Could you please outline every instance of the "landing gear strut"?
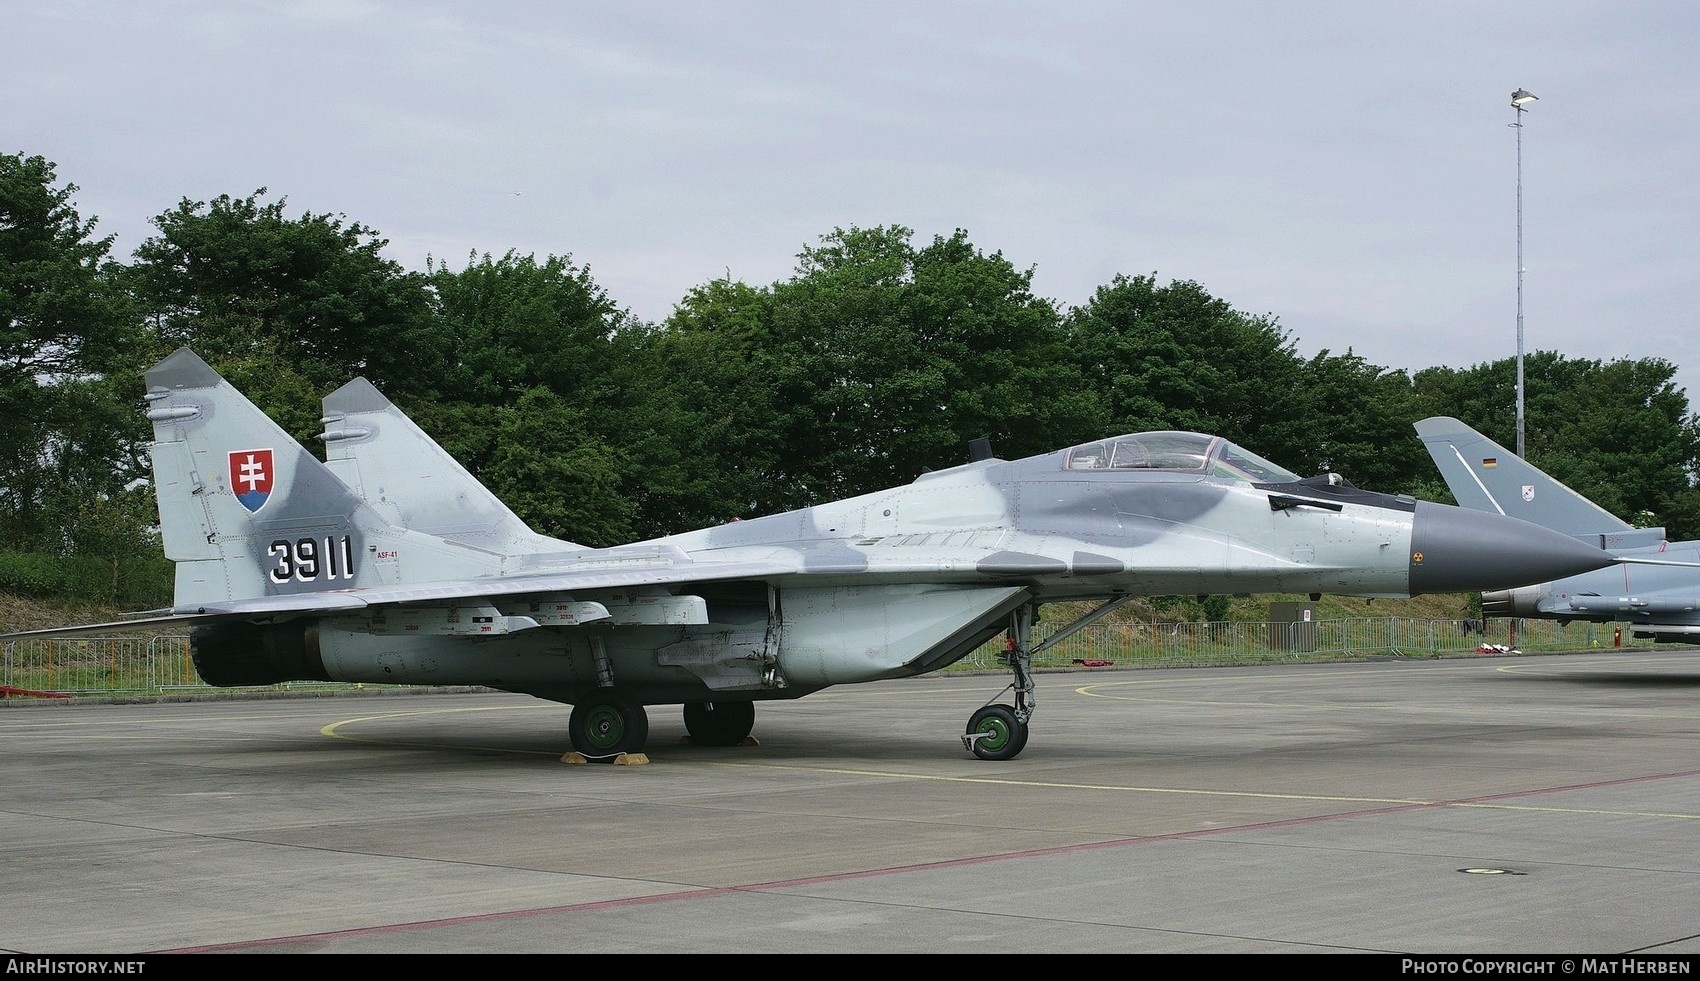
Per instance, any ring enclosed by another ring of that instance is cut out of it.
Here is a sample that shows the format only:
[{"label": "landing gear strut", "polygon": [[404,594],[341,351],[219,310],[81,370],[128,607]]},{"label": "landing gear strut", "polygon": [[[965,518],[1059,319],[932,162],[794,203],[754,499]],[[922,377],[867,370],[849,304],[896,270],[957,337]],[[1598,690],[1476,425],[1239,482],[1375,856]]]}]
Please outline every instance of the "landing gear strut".
[{"label": "landing gear strut", "polygon": [[987,704],[971,716],[967,731],[962,737],[964,747],[982,760],[1009,760],[1019,754],[1027,743],[1029,721],[1036,701],[1032,667],[1033,656],[1060,643],[1071,635],[1103,618],[1132,599],[1132,595],[1118,595],[1057,629],[1038,645],[1031,643],[1031,628],[1037,616],[1038,602],[1029,602],[1013,612],[1006,636],[1006,647],[999,659],[1013,671],[1014,681],[1006,690],[1014,690],[1015,705]]},{"label": "landing gear strut", "polygon": [[983,760],[999,761],[1012,759],[1024,749],[1029,737],[1029,722],[1036,700],[1031,665],[1032,652],[1030,638],[1035,605],[1026,603],[1011,615],[1011,625],[1006,635],[1006,648],[999,657],[1013,672],[1014,680],[1007,690],[1013,690],[1016,705],[988,704],[974,712],[962,737],[964,748]]}]

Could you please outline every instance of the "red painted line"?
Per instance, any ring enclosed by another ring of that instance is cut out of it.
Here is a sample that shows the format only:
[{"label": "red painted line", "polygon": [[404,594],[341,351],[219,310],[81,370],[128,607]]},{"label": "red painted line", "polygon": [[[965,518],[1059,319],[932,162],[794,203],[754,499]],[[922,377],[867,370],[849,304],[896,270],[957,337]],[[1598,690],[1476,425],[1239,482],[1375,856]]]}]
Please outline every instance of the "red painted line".
[{"label": "red painted line", "polygon": [[7,686],[0,686],[0,697],[14,697],[19,696],[68,699],[74,697],[68,694],[52,692],[38,691]]}]

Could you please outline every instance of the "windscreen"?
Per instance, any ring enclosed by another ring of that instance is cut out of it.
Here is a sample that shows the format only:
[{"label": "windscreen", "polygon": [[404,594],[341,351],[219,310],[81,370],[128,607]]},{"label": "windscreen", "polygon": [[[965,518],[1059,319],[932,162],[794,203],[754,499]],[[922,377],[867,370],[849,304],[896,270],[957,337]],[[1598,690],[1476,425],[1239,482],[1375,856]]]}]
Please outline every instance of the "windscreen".
[{"label": "windscreen", "polygon": [[1065,453],[1066,468],[1072,470],[1147,470],[1194,473],[1258,483],[1275,483],[1299,480],[1297,475],[1236,444],[1207,434],[1179,431],[1158,431],[1126,435],[1073,447]]}]

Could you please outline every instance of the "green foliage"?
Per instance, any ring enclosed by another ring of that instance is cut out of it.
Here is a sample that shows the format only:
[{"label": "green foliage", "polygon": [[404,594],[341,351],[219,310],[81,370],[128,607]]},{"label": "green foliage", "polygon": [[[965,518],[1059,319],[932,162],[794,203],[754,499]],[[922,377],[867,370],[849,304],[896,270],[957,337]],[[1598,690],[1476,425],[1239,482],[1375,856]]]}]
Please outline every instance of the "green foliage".
[{"label": "green foliage", "polygon": [[206,203],[184,199],[174,209],[152,220],[159,232],[138,247],[128,277],[129,287],[153,324],[155,358],[183,345],[190,346],[299,440],[309,445],[318,430],[318,398],[359,373],[376,378],[408,372],[416,376],[436,355],[426,280],[380,255],[387,242],[367,226],[325,213],[286,217],[286,199],[262,204],[263,188],[242,199],[223,194]]},{"label": "green foliage", "polygon": [[48,597],[142,609],[158,608],[169,604],[172,587],[172,566],[155,547],[151,551],[105,559],[90,557],[68,557],[50,554],[0,551],[0,591],[29,597]]},{"label": "green foliage", "polygon": [[[1671,383],[1676,367],[1659,358],[1607,362],[1569,358],[1547,350],[1525,357],[1525,454],[1529,462],[1617,516],[1632,522],[1643,512],[1650,512],[1673,540],[1700,537],[1700,492],[1693,483],[1700,454],[1700,421],[1689,412],[1688,398]],[[1453,415],[1507,447],[1515,449],[1515,360],[1505,359],[1460,370],[1437,368],[1417,373],[1415,387],[1432,414]]]},{"label": "green foliage", "polygon": [[84,220],[70,204],[76,185],[55,186],[56,168],[42,158],[0,154],[0,547],[40,550],[60,555],[105,554],[112,538],[135,540],[152,520],[126,504],[127,488],[143,471],[142,445],[147,424],[133,408],[137,384],[130,368],[140,337],[140,321],[121,283],[120,268],[107,259],[112,239],[93,237],[94,219]]},{"label": "green foliage", "polygon": [[1428,415],[1407,374],[1373,365],[1351,352],[1335,356],[1324,350],[1304,365],[1304,382],[1293,398],[1302,405],[1306,426],[1301,437],[1306,445],[1292,458],[1303,473],[1337,472],[1358,486],[1390,493],[1406,493],[1432,500],[1450,501],[1450,496],[1412,427],[1415,421]]},{"label": "green foliage", "polygon": [[1220,434],[1282,463],[1305,445],[1303,403],[1292,397],[1303,390],[1304,367],[1289,333],[1273,318],[1243,315],[1192,281],[1159,286],[1154,273],[1148,276],[1119,275],[1096,291],[1088,303],[1070,312],[1067,345],[1074,353],[1086,386],[1105,404],[1114,433],[1166,428]]},{"label": "green foliage", "polygon": [[639,497],[646,536],[674,532],[787,509],[803,498],[789,476],[795,452],[785,439],[796,428],[793,413],[801,408],[786,402],[774,379],[789,369],[773,344],[775,308],[772,292],[723,279],[693,289],[676,308],[666,327],[647,337],[646,357],[621,373],[626,385],[647,389],[646,410],[632,417],[626,444],[631,460],[649,460],[649,477]]},{"label": "green foliage", "polygon": [[112,237],[94,238],[95,219],[84,220],[70,203],[76,184],[56,185],[56,166],[40,157],[0,153],[0,388],[32,387],[38,379],[72,376],[107,367],[131,350],[133,319],[126,297],[114,279],[115,266],[108,260]]},{"label": "green foliage", "polygon": [[591,545],[615,545],[647,531],[638,512],[654,473],[632,465],[632,446],[647,433],[658,376],[648,371],[647,333],[596,284],[588,270],[561,256],[537,257],[510,252],[500,258],[473,255],[459,272],[433,263],[429,279],[435,313],[420,355],[374,379],[401,407],[419,406],[416,421],[530,524],[544,533]]},{"label": "green foliage", "polygon": [[510,251],[499,259],[473,255],[459,272],[434,263],[429,279],[437,310],[424,352],[417,352],[380,375],[399,394],[426,396],[478,404],[511,404],[524,392],[540,384],[550,387],[579,407],[606,393],[610,367],[622,354],[621,338],[631,319],[592,280],[589,269],[576,266],[569,257],[550,256],[542,260]]},{"label": "green foliage", "polygon": [[912,479],[925,470],[965,462],[967,440],[989,436],[1000,455],[1016,457],[1054,448],[1059,437],[1092,438],[1102,418],[1065,351],[1060,319],[1054,304],[1030,293],[1031,271],[1018,271],[1000,254],[987,255],[971,245],[962,230],[916,251],[908,228],[839,229],[800,255],[797,276],[772,288],[768,358],[757,362],[781,412],[777,431],[790,456],[789,486],[781,500],[790,507],[860,493]]},{"label": "green foliage", "polygon": [[[463,268],[410,273],[383,257],[384,239],[359,221],[309,211],[293,216],[264,192],[183,202],[153,221],[158,230],[126,265],[116,263],[43,158],[0,155],[0,548],[61,559],[8,559],[2,576],[32,590],[125,589],[127,558],[156,555],[140,371],[179,345],[189,344],[305,445],[316,446],[321,398],[356,374],[367,376],[539,532],[601,546],[806,506],[890,486],[965,459],[968,440],[985,436],[1009,460],[1123,432],[1177,428],[1219,433],[1301,474],[1335,470],[1362,487],[1450,501],[1411,424],[1427,415],[1455,415],[1508,446],[1515,445],[1512,361],[1407,372],[1324,351],[1307,361],[1275,316],[1243,313],[1196,282],[1118,275],[1074,310],[1032,293],[1033,271],[975,245],[964,230],[920,244],[903,225],[837,228],[800,253],[792,276],[761,287],[719,278],[690,289],[663,324],[636,322],[569,256],[471,254]],[[1529,460],[1613,512],[1681,538],[1700,536],[1700,423],[1671,382],[1675,367],[1657,358],[1600,363],[1541,351],[1526,361]],[[1219,599],[1174,598],[1164,611],[1219,620]],[[64,559],[97,557],[103,574]]]},{"label": "green foliage", "polygon": [[595,546],[610,546],[630,541],[633,506],[618,494],[620,454],[586,431],[582,414],[566,405],[560,397],[543,388],[527,390],[513,406],[500,411],[486,480],[488,488],[542,533]]}]

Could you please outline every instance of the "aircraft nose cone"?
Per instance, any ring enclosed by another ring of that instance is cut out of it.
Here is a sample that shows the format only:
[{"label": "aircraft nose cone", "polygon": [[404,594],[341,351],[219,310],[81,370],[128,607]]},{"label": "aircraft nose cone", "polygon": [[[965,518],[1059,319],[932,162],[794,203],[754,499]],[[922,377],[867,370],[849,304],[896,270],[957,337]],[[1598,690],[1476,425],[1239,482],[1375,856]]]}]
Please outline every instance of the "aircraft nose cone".
[{"label": "aircraft nose cone", "polygon": [[1410,594],[1500,590],[1563,578],[1612,565],[1612,554],[1563,534],[1517,518],[1418,501],[1414,515],[1409,573]]}]

